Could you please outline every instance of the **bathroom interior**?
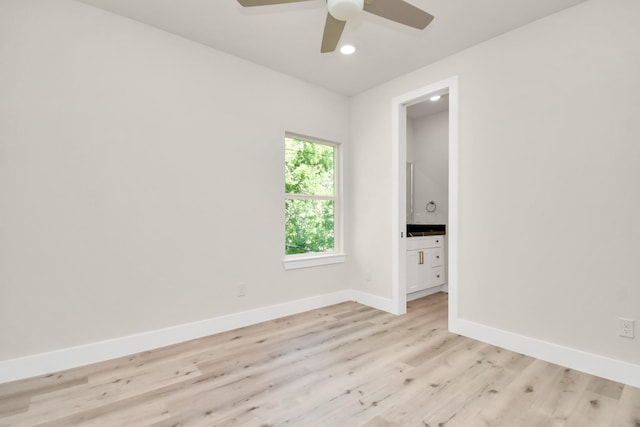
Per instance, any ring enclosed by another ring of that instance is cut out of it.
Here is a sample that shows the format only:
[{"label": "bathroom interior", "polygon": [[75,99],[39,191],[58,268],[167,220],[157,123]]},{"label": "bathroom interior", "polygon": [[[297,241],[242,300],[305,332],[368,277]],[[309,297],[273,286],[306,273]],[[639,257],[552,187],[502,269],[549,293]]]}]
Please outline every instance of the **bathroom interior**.
[{"label": "bathroom interior", "polygon": [[407,107],[407,172],[406,181],[407,195],[406,199],[407,247],[406,261],[407,273],[407,300],[411,300],[442,291],[447,291],[447,258],[448,187],[449,113],[449,98],[447,93],[435,93],[424,101]]}]

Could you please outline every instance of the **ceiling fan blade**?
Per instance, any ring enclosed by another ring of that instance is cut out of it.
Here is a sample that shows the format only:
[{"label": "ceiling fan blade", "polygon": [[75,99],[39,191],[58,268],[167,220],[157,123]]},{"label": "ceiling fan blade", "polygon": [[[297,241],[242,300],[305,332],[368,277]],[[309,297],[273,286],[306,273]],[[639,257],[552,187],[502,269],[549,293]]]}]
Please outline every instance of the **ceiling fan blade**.
[{"label": "ceiling fan blade", "polygon": [[402,0],[376,0],[372,1],[366,1],[364,5],[364,10],[373,14],[417,29],[423,29],[435,18],[432,15]]},{"label": "ceiling fan blade", "polygon": [[279,4],[292,3],[296,2],[309,1],[307,0],[237,0],[243,7],[262,6]]},{"label": "ceiling fan blade", "polygon": [[346,21],[341,21],[334,18],[331,14],[327,13],[327,17],[325,25],[321,47],[321,53],[333,52],[336,48],[346,23]]}]

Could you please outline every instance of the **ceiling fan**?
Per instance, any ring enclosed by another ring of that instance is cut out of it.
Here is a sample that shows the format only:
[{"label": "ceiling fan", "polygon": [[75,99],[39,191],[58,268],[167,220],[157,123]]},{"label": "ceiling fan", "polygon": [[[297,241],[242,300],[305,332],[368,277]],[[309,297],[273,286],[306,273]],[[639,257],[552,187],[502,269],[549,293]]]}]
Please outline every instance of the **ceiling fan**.
[{"label": "ceiling fan", "polygon": [[[334,52],[337,46],[347,21],[363,10],[398,23],[418,29],[423,29],[434,19],[432,15],[402,0],[326,0],[328,9],[321,46],[321,53]],[[244,7],[262,6],[307,1],[310,0],[237,0]]]}]

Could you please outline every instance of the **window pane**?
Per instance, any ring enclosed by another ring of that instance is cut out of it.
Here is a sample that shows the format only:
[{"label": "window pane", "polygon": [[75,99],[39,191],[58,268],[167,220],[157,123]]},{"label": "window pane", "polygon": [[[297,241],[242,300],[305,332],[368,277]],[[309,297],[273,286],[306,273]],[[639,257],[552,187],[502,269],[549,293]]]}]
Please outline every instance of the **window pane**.
[{"label": "window pane", "polygon": [[334,146],[309,142],[291,138],[285,138],[285,193],[292,194],[296,194],[334,196]]},{"label": "window pane", "polygon": [[334,202],[330,200],[286,199],[285,203],[286,213],[286,255],[314,252],[334,251]]}]

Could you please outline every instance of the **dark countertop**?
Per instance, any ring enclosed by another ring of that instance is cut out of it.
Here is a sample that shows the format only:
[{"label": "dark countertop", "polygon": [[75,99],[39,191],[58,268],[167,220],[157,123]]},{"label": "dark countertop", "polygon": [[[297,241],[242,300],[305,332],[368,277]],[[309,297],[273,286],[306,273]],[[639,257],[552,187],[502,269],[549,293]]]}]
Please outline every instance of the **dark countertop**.
[{"label": "dark countertop", "polygon": [[446,235],[446,224],[407,224],[407,237],[416,237],[438,235]]}]

